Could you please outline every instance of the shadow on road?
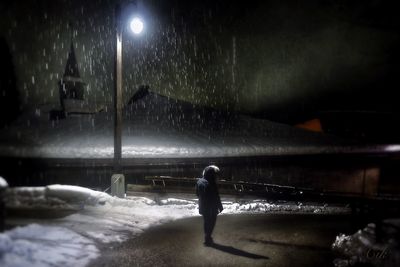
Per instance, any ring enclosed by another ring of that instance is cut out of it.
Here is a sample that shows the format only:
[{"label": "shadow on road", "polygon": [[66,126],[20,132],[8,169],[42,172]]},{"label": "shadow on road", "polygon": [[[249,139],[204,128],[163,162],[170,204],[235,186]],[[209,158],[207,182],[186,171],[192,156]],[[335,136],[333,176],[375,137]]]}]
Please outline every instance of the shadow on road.
[{"label": "shadow on road", "polygon": [[223,252],[229,253],[233,255],[245,257],[253,259],[269,259],[269,257],[264,256],[251,253],[238,249],[235,248],[231,246],[227,246],[215,243],[214,243],[209,246],[215,249],[219,250]]},{"label": "shadow on road", "polygon": [[322,251],[320,250],[326,251],[330,251],[330,248],[328,247],[318,246],[310,245],[306,245],[294,244],[283,242],[269,240],[262,240],[250,239],[246,239],[247,241],[257,243],[261,243],[271,245],[282,246],[286,247],[290,247],[298,249],[315,250]]}]

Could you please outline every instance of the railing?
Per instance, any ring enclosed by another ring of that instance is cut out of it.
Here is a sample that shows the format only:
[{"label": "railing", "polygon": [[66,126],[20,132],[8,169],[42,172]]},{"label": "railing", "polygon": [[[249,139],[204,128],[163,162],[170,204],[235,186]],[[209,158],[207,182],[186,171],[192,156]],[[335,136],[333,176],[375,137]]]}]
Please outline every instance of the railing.
[{"label": "railing", "polygon": [[[232,181],[230,180],[220,179],[216,182],[226,191],[232,191],[238,193],[249,193],[253,192],[276,193],[299,194],[303,194],[305,192],[312,192],[315,190],[308,188],[303,188],[299,187],[287,186],[272,184],[251,182],[239,181]],[[194,185],[198,178],[184,177],[160,176],[146,176],[144,180],[151,181],[152,187],[166,188],[168,184],[175,183],[188,185],[190,184]]]},{"label": "railing", "polygon": [[[223,179],[219,179],[217,182],[221,193],[236,194],[256,194],[264,196],[268,198],[276,199],[307,200],[342,202],[368,202],[375,201],[383,202],[400,203],[400,197],[397,195],[366,195],[362,193],[349,193],[345,192],[320,190],[313,188],[298,187],[292,186],[253,182],[235,181]],[[186,177],[158,176],[145,176],[145,180],[151,182],[151,186],[153,190],[164,191],[171,191],[178,186],[178,190],[184,191],[190,189],[192,192],[198,178]]]}]

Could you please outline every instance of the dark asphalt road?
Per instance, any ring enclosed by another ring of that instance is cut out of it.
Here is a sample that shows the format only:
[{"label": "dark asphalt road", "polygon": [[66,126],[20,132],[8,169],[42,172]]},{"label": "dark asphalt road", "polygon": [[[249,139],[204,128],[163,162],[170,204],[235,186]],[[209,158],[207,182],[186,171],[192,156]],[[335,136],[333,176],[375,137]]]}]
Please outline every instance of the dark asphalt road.
[{"label": "dark asphalt road", "polygon": [[144,234],[112,247],[106,246],[101,248],[102,256],[90,264],[90,266],[308,266],[332,266],[333,255],[330,247],[338,233],[352,233],[365,224],[347,215],[304,215],[270,214],[268,215],[227,215],[219,216],[214,234],[214,240],[217,244],[213,247],[206,247],[202,244],[203,238],[201,217],[189,218],[168,223],[148,229]]}]

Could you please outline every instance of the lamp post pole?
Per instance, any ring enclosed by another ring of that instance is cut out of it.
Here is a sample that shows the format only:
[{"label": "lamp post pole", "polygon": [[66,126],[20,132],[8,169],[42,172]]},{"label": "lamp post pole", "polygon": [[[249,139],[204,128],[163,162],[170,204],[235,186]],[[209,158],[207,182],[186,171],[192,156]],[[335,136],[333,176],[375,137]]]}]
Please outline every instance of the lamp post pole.
[{"label": "lamp post pole", "polygon": [[116,36],[115,43],[114,81],[114,173],[121,173],[122,169],[121,165],[122,151],[121,130],[122,132],[122,38],[121,15],[121,8],[118,3],[115,8],[115,32]]},{"label": "lamp post pole", "polygon": [[[114,169],[114,173],[111,178],[111,194],[120,197],[125,197],[125,178],[122,172],[122,110],[123,106],[122,95],[122,37],[123,31],[122,14],[120,3],[115,6],[115,39],[115,48],[114,71],[114,160],[113,165]],[[138,18],[133,18],[130,25],[131,29],[134,34],[140,34],[143,29],[143,22]]]},{"label": "lamp post pole", "polygon": [[116,196],[121,198],[125,197],[125,178],[122,172],[121,160],[122,156],[122,144],[121,140],[122,124],[122,33],[121,12],[121,8],[118,3],[115,8],[115,32],[116,36],[115,43],[114,78],[114,165],[114,173],[111,178],[111,195]]}]

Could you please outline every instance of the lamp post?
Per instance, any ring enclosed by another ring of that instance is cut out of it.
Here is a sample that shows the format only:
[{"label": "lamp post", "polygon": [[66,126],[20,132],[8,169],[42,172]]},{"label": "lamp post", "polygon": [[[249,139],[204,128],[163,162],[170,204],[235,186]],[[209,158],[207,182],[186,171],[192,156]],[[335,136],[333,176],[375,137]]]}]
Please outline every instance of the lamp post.
[{"label": "lamp post", "polygon": [[121,136],[122,128],[122,38],[121,15],[121,8],[118,3],[115,8],[115,32],[116,36],[115,43],[115,48],[114,71],[114,172],[119,174],[122,170],[121,166],[122,148]]},{"label": "lamp post", "polygon": [[[114,173],[111,179],[111,194],[120,197],[124,197],[125,193],[125,179],[122,173],[121,158],[122,160],[122,110],[123,106],[122,97],[122,38],[124,26],[121,14],[121,7],[118,3],[115,8],[115,33],[116,37],[115,42],[114,76],[114,165]],[[130,23],[130,29],[135,34],[140,34],[143,29],[143,24],[142,20],[135,16]]]}]

